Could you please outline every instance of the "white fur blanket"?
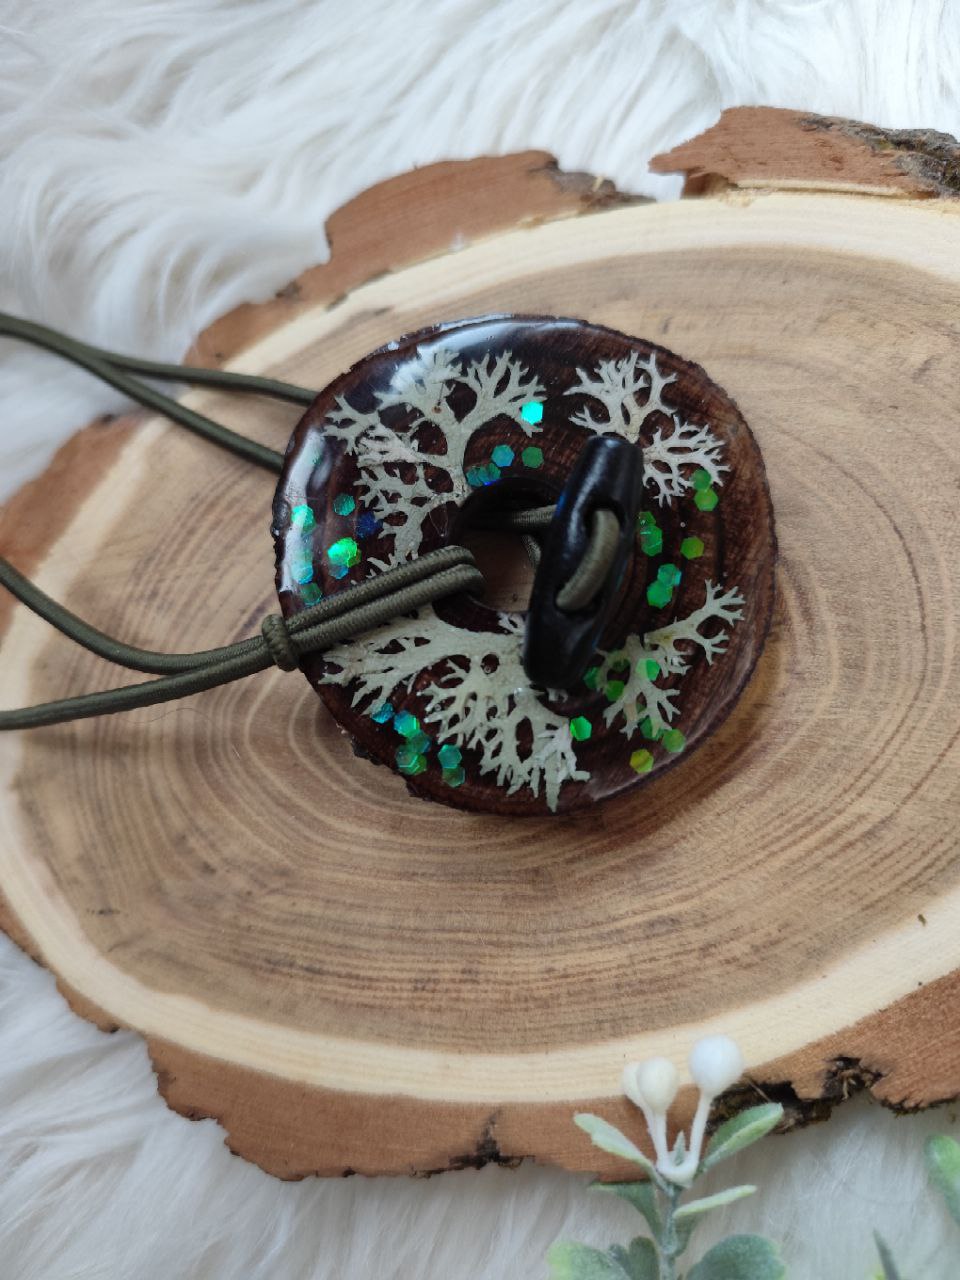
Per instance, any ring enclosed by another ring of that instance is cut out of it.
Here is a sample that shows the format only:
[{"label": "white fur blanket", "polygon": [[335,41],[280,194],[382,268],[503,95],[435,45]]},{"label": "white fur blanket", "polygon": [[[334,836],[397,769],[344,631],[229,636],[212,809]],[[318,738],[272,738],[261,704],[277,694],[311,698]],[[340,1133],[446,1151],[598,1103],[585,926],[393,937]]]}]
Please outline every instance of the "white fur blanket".
[{"label": "white fur blanket", "polygon": [[[622,188],[670,197],[677,183],[646,175],[648,157],[707,126],[726,104],[767,103],[960,133],[960,8],[951,0],[308,0],[0,0],[0,304],[106,344],[177,359],[200,328],[240,300],[264,297],[327,252],[322,225],[332,209],[377,180],[430,160],[533,147],[552,149],[563,165],[613,177]],[[142,1043],[133,1035],[102,1036],[67,1011],[47,974],[0,941],[0,1274],[7,1280],[439,1280],[545,1276],[545,1248],[560,1235],[607,1244],[635,1227],[626,1205],[594,1202],[580,1179],[547,1168],[487,1169],[423,1181],[276,1182],[228,1154],[215,1123],[192,1124],[168,1112],[158,1098]],[[925,1189],[920,1149],[926,1133],[951,1127],[952,1111],[902,1121],[861,1100],[842,1109],[827,1126],[765,1144],[726,1168],[731,1179],[760,1182],[762,1194],[731,1209],[721,1229],[758,1229],[783,1240],[794,1278],[858,1280],[877,1269],[870,1231],[879,1226],[914,1280],[949,1280],[960,1274],[960,1235]],[[5,345],[0,348],[0,497],[38,469],[65,433],[120,401],[85,378]]]}]

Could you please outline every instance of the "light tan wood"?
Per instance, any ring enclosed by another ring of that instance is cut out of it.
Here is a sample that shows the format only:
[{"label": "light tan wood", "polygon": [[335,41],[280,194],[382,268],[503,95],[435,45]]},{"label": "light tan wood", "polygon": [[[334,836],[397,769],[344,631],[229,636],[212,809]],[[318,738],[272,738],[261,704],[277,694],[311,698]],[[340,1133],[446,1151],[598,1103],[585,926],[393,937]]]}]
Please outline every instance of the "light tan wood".
[{"label": "light tan wood", "polygon": [[[174,706],[0,739],[0,873],[7,929],[54,971],[75,1007],[106,1025],[134,1026],[147,1036],[165,1097],[182,1113],[218,1116],[234,1149],[280,1175],[436,1169],[530,1155],[572,1167],[617,1170],[569,1121],[573,1109],[594,1108],[639,1132],[616,1090],[623,1061],[655,1052],[681,1059],[697,1033],[723,1029],[741,1041],[755,1081],[802,1119],[864,1083],[890,1105],[921,1106],[960,1094],[960,877],[955,836],[960,808],[960,667],[957,663],[960,460],[953,409],[960,368],[955,326],[960,285],[960,207],[952,200],[822,190],[812,167],[808,189],[742,191],[726,179],[706,197],[670,205],[612,206],[572,220],[591,188],[563,189],[543,163],[512,159],[458,167],[433,230],[438,247],[455,240],[457,211],[511,164],[510,197],[471,246],[405,267],[394,244],[394,270],[326,307],[337,261],[271,310],[269,324],[232,364],[320,385],[372,347],[426,323],[494,310],[575,314],[660,341],[699,364],[736,399],[765,453],[781,549],[775,628],[746,696],[711,742],[649,792],[563,819],[512,821],[411,802],[400,780],[356,758],[303,679],[275,673]],[[247,635],[273,603],[269,480],[161,422],[93,428],[2,517],[0,547],[75,611],[140,645],[198,648]],[[116,674],[16,610],[5,615],[0,706],[110,685]],[[204,393],[191,401],[282,448],[292,413]],[[544,221],[518,230],[529,180],[550,206]],[[259,329],[254,311],[220,328],[218,352]],[[431,172],[409,178],[398,207],[431,191]],[[359,226],[355,244],[372,243],[373,226]]]}]

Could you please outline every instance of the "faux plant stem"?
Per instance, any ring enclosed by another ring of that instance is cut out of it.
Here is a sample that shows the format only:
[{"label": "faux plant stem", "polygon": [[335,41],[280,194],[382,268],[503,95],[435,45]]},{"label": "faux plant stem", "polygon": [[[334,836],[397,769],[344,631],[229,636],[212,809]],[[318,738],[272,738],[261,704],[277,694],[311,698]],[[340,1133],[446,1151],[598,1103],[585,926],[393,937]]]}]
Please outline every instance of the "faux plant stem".
[{"label": "faux plant stem", "polygon": [[655,1241],[659,1252],[660,1280],[677,1280],[676,1260],[683,1248],[676,1227],[675,1214],[684,1189],[676,1184],[668,1184],[660,1193],[663,1230],[660,1239]]}]

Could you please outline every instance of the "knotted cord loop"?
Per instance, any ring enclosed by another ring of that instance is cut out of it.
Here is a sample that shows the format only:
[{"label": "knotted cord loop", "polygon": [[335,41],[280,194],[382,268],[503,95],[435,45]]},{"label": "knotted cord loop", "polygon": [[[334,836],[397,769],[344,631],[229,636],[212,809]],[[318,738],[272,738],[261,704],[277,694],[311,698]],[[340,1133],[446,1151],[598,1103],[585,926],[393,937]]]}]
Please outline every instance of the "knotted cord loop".
[{"label": "knotted cord loop", "polygon": [[[136,648],[101,632],[57,603],[0,557],[0,583],[31,610],[76,643],[116,665],[159,676],[155,680],[0,713],[0,731],[33,728],[144,707],[188,696],[276,666],[285,672],[298,668],[300,655],[328,650],[441,598],[461,591],[483,594],[485,582],[468,548],[451,544],[368,579],[288,618],[274,614],[263,618],[259,635],[213,650],[170,654]],[[154,377],[246,391],[308,405],[314,398],[313,391],[276,380],[222,371],[159,364],[102,350],[40,325],[0,312],[0,336],[14,337],[58,354],[139,402],[245,459],[271,470],[280,470],[282,454],[233,432],[125,373],[128,369]],[[590,601],[600,588],[612,562],[611,528],[598,511],[582,562],[563,590],[573,609],[581,599]],[[485,513],[479,520],[484,526],[517,532],[535,549],[535,534],[549,526],[555,508],[551,507]]]},{"label": "knotted cord loop", "polygon": [[298,666],[298,656],[287,628],[285,620],[280,614],[269,614],[262,620],[261,633],[274,664],[282,671],[292,671]]}]

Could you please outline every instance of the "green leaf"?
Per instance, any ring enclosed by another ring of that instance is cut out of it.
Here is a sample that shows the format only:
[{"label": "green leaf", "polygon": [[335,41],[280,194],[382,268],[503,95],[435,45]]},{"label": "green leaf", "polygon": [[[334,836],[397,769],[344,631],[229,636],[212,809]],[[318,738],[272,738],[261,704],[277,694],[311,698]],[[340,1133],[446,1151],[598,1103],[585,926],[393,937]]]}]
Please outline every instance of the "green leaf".
[{"label": "green leaf", "polygon": [[777,1247],[769,1240],[754,1235],[735,1235],[722,1241],[711,1249],[688,1273],[687,1280],[782,1280],[786,1273]]},{"label": "green leaf", "polygon": [[679,1222],[696,1217],[713,1209],[721,1207],[751,1195],[757,1190],[756,1186],[750,1185],[741,1185],[685,1204],[678,1208],[675,1214],[675,1221]]},{"label": "green leaf", "polygon": [[616,1258],[626,1275],[632,1280],[659,1280],[659,1267],[656,1248],[651,1240],[645,1237],[636,1237],[630,1243],[629,1247],[613,1246],[610,1250],[610,1255]]},{"label": "green leaf", "polygon": [[647,1181],[608,1183],[597,1182],[591,1185],[594,1189],[619,1196],[628,1202],[643,1215],[654,1237],[659,1238],[662,1233],[662,1222],[653,1185]]},{"label": "green leaf", "polygon": [[558,1242],[549,1249],[547,1259],[552,1280],[633,1280],[616,1259],[601,1250],[580,1243],[568,1242]]},{"label": "green leaf", "polygon": [[650,1173],[655,1173],[654,1165],[642,1151],[619,1130],[603,1118],[589,1113],[578,1113],[573,1116],[574,1123],[590,1136],[594,1144],[603,1150],[637,1164]]},{"label": "green leaf", "polygon": [[885,1241],[878,1233],[874,1231],[874,1238],[881,1261],[883,1280],[901,1280],[901,1276],[891,1252]]},{"label": "green leaf", "polygon": [[719,1126],[711,1138],[701,1167],[706,1170],[762,1138],[774,1128],[783,1118],[783,1107],[775,1102],[747,1109]]},{"label": "green leaf", "polygon": [[933,1184],[944,1196],[948,1210],[956,1222],[960,1225],[960,1144],[949,1135],[939,1135],[929,1138],[925,1146],[925,1153],[930,1179]]}]

